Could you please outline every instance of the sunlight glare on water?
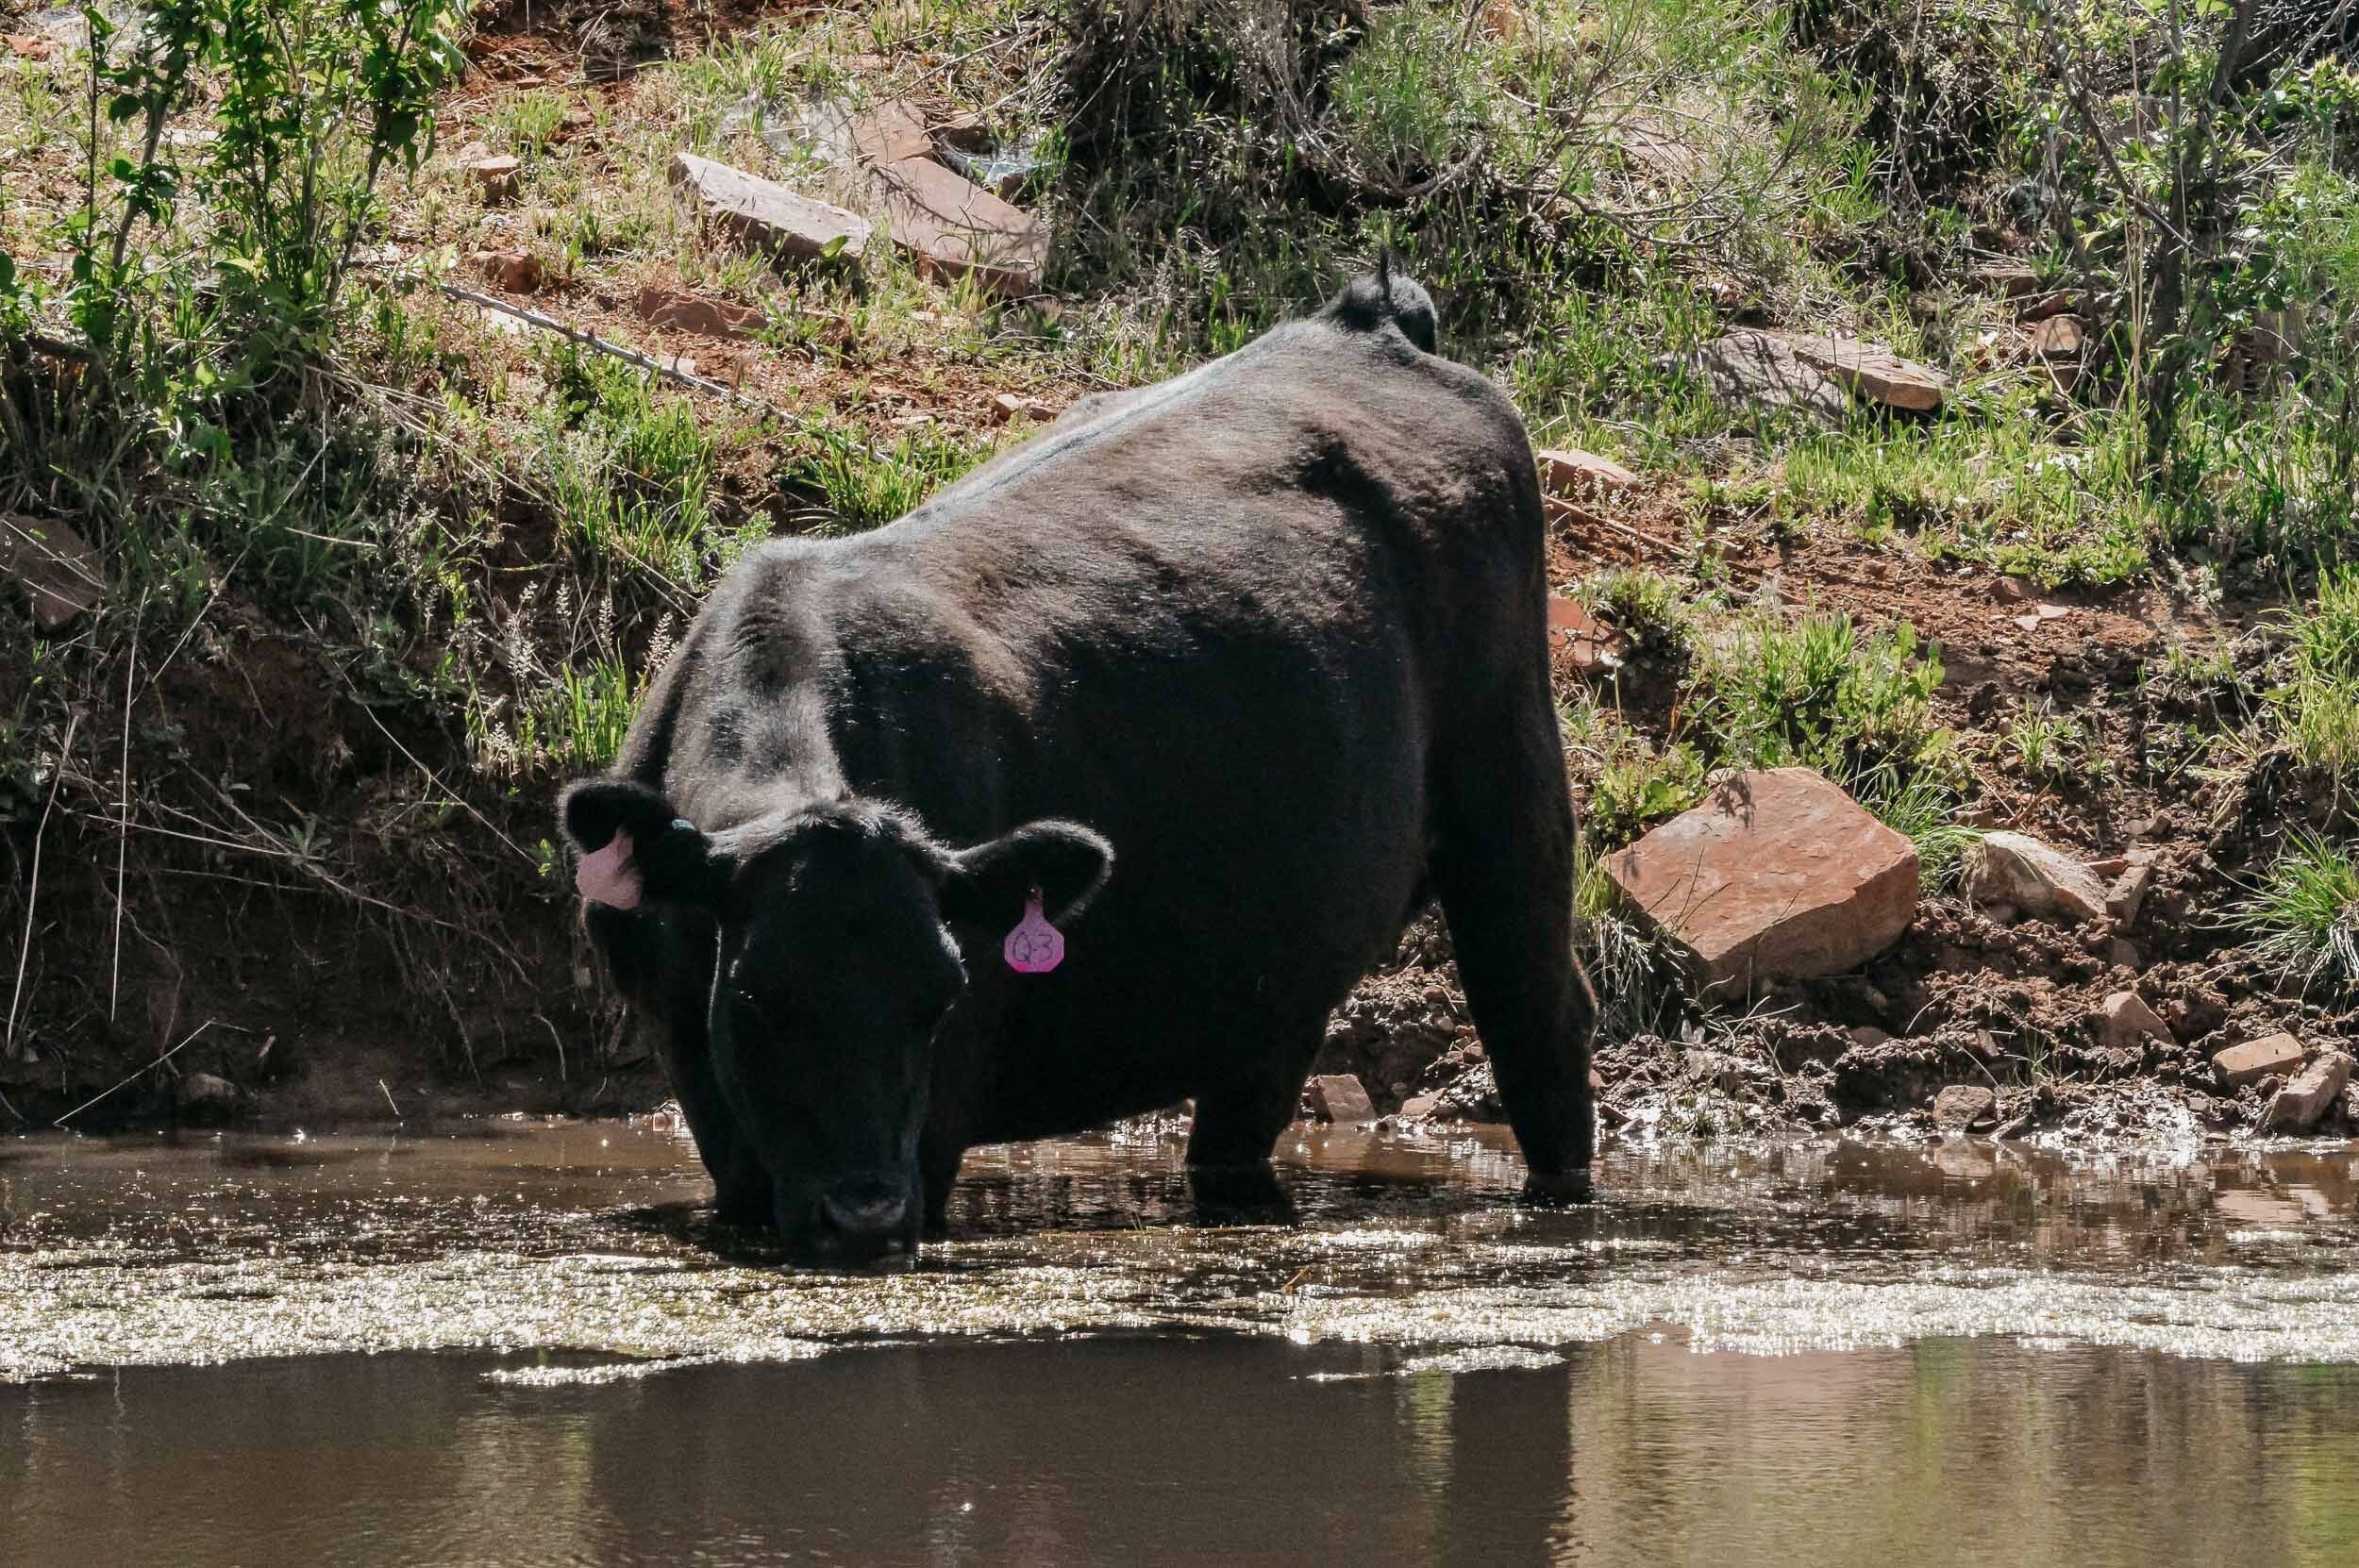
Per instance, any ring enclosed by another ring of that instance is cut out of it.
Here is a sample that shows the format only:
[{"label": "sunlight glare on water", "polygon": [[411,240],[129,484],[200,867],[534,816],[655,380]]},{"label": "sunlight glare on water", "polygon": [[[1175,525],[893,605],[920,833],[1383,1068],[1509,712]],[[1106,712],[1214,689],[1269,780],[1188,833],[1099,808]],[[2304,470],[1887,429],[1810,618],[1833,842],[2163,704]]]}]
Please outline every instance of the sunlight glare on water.
[{"label": "sunlight glare on water", "polygon": [[2072,1163],[2053,1155],[1832,1143],[1608,1151],[1595,1205],[1548,1212],[1512,1201],[1519,1171],[1501,1138],[1306,1134],[1281,1149],[1298,1224],[1199,1225],[1174,1142],[1105,1137],[978,1152],[956,1198],[951,1237],[902,1272],[837,1275],[778,1268],[758,1238],[717,1230],[700,1209],[705,1182],[684,1143],[637,1126],[488,1125],[462,1136],[18,1142],[0,1169],[10,1221],[0,1255],[0,1376],[24,1379],[85,1367],[390,1350],[571,1351],[681,1363],[795,1359],[878,1337],[1201,1329],[1402,1347],[1550,1346],[1598,1341],[1666,1321],[1695,1348],[1781,1354],[1989,1335],[2235,1359],[2359,1360],[2359,1297],[2350,1154]]}]

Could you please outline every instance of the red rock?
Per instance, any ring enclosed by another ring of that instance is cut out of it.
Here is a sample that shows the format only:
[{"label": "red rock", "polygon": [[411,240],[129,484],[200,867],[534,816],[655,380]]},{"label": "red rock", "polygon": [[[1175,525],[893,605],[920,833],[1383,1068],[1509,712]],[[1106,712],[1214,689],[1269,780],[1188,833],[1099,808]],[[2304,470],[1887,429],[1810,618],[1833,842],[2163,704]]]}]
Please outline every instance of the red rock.
[{"label": "red rock", "polygon": [[543,265],[538,258],[528,253],[482,251],[477,253],[472,259],[480,273],[502,291],[527,294],[538,290],[544,278]]},{"label": "red rock", "polygon": [[973,153],[984,151],[992,143],[989,126],[982,115],[972,110],[947,116],[931,126],[931,138],[937,143]]},{"label": "red rock", "polygon": [[1310,1099],[1316,1114],[1328,1121],[1343,1125],[1353,1125],[1376,1120],[1373,1105],[1357,1076],[1349,1074],[1313,1076],[1310,1081]]},{"label": "red rock", "polygon": [[765,318],[760,309],[651,284],[642,287],[636,306],[642,317],[659,327],[721,338],[740,338],[761,325]]},{"label": "red rock", "polygon": [[2306,1055],[2299,1042],[2290,1034],[2280,1032],[2217,1052],[2212,1059],[2217,1075],[2231,1088],[2238,1088],[2271,1076],[2285,1076],[2300,1068]]},{"label": "red rock", "polygon": [[511,155],[479,157],[469,161],[465,167],[487,202],[496,203],[511,199],[515,193],[521,166],[520,160]]},{"label": "red rock", "polygon": [[801,195],[784,186],[693,154],[681,153],[675,156],[671,175],[675,184],[694,191],[705,214],[750,246],[774,254],[813,259],[859,259],[874,229],[866,220],[843,209]]},{"label": "red rock", "polygon": [[1986,1087],[1971,1085],[1951,1085],[1942,1089],[1935,1096],[1932,1110],[1936,1125],[1946,1131],[1963,1131],[1992,1119],[1995,1115],[1997,1097],[1995,1092]]},{"label": "red rock", "polygon": [[1895,408],[1923,411],[1940,408],[1946,392],[1947,381],[1932,368],[1901,358],[1883,346],[1845,337],[1815,336],[1794,339],[1793,351],[1800,360],[1848,386],[1856,394]]},{"label": "red rock", "polygon": [[1577,672],[1587,677],[1619,664],[1619,638],[1601,625],[1577,600],[1564,596],[1550,596],[1548,606],[1550,635],[1563,641],[1569,650],[1569,657]]},{"label": "red rock", "polygon": [[2106,995],[2099,1009],[2099,1031],[2103,1044],[2110,1048],[2139,1047],[2149,1036],[2173,1044],[2174,1038],[2165,1023],[2134,991],[2121,991]]},{"label": "red rock", "polygon": [[2033,334],[2033,342],[2034,351],[2046,358],[2067,359],[2081,355],[2086,336],[2080,319],[2068,314],[2057,314],[2040,321]]},{"label": "red rock", "polygon": [[1986,834],[1968,863],[1966,892],[1980,905],[2012,904],[2034,917],[2070,922],[2095,918],[2106,912],[2105,892],[2096,877],[2083,863],[2027,835],[2004,831]]},{"label": "red rock", "polygon": [[43,633],[55,633],[102,603],[105,579],[96,552],[73,529],[60,522],[0,513],[0,570],[18,578],[28,595],[36,626]]},{"label": "red rock", "polygon": [[1638,484],[1638,475],[1613,460],[1577,448],[1545,449],[1535,453],[1535,462],[1544,490],[1553,494],[1580,499],[1627,489]]},{"label": "red rock", "polygon": [[834,135],[848,142],[854,157],[869,168],[885,198],[888,232],[895,242],[916,257],[923,271],[945,275],[972,275],[993,292],[1018,296],[1037,292],[1046,258],[1046,233],[1035,219],[932,159],[933,144],[920,109],[898,100],[855,119]]},{"label": "red rock", "polygon": [[848,131],[855,157],[871,165],[885,166],[912,158],[930,158],[934,149],[922,110],[903,100],[895,100],[853,119]]},{"label": "red rock", "polygon": [[1436,1093],[1425,1093],[1411,1096],[1402,1103],[1398,1113],[1399,1119],[1405,1122],[1420,1122],[1433,1119],[1440,1109],[1441,1096]]},{"label": "red rock", "polygon": [[2075,291],[2065,290],[2052,292],[2025,303],[2017,310],[2017,319],[2026,324],[2039,323],[2069,313],[2078,313],[2079,296]]},{"label": "red rock", "polygon": [[1910,926],[1918,899],[1919,859],[1911,841],[1874,819],[1833,784],[1806,768],[1786,768],[1739,774],[1718,786],[1707,801],[1608,859],[1605,868],[1622,891],[1682,952],[1702,991],[1744,990],[1772,977],[1825,976],[1852,968],[1888,948]]},{"label": "red rock", "polygon": [[2134,924],[2151,884],[2154,873],[2150,861],[2133,860],[2116,877],[2108,891],[2106,900],[2108,912],[2118,925],[2125,926]]},{"label": "red rock", "polygon": [[2351,1076],[2352,1059],[2338,1051],[2324,1054],[2284,1087],[2271,1101],[2263,1118],[2264,1130],[2305,1130],[2318,1121],[2342,1094]]},{"label": "red rock", "polygon": [[876,165],[875,174],[884,194],[889,234],[895,242],[917,257],[923,271],[943,275],[972,275],[995,292],[1018,296],[1038,292],[1046,259],[1047,235],[1036,219],[941,165],[920,157]]}]

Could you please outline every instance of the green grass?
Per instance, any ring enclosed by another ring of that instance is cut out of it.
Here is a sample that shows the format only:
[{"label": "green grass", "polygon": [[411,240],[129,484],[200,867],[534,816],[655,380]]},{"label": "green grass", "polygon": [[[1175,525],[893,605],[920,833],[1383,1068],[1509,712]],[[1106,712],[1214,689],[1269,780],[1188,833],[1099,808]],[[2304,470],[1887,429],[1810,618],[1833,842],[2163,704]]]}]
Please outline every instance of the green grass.
[{"label": "green grass", "polygon": [[2322,980],[2340,990],[2359,981],[2359,863],[2354,863],[2349,845],[2297,830],[2287,850],[2226,914],[2221,925],[2248,939],[2253,957],[2288,976],[2299,976],[2306,985]]},{"label": "green grass", "polygon": [[509,98],[503,105],[495,121],[499,145],[522,159],[536,158],[546,150],[562,125],[569,105],[564,94],[536,89]]},{"label": "green grass", "polygon": [[854,532],[894,521],[922,504],[935,490],[956,478],[988,456],[990,449],[951,431],[919,425],[885,442],[873,442],[833,426],[822,428],[819,444],[804,471],[807,482],[820,492],[830,514],[828,527]]},{"label": "green grass", "polygon": [[1936,652],[1921,644],[1907,622],[1864,636],[1847,613],[1805,613],[1789,624],[1774,612],[1756,612],[1709,642],[1693,682],[1698,696],[1692,724],[1728,762],[1749,767],[1809,766],[1848,786],[1864,789],[1882,778],[1897,788],[1919,775],[1953,779],[1961,770],[1953,737],[1933,716],[1932,698],[1943,676]]},{"label": "green grass", "polygon": [[1861,805],[1882,823],[1910,840],[1919,854],[1921,888],[1928,893],[1947,892],[1955,885],[1969,853],[1981,840],[1982,832],[1957,820],[1961,792],[1948,780],[1930,773],[1918,773],[1896,784],[1888,777],[1875,778],[1858,796]]},{"label": "green grass", "polygon": [[2359,774],[2359,568],[2331,573],[2320,582],[2316,602],[2304,612],[2286,612],[2279,618],[2288,639],[2285,679],[2267,694],[2281,738],[2300,765],[2332,780],[2339,792],[2347,792]]}]

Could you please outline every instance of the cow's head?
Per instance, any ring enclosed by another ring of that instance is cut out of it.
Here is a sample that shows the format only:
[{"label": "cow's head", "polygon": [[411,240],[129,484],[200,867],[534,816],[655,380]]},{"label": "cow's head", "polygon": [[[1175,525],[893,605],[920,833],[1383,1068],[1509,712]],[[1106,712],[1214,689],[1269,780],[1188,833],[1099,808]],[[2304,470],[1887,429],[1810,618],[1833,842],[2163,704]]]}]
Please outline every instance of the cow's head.
[{"label": "cow's head", "polygon": [[710,836],[680,816],[659,791],[610,777],[574,785],[561,800],[561,824],[577,855],[583,896],[620,908],[670,905],[704,910],[720,932],[708,1032],[712,1062],[726,1103],[770,1175],[776,1221],[789,1250],[801,1256],[858,1257],[914,1247],[924,1204],[917,1157],[937,1031],[967,988],[969,964],[1002,963],[1000,944],[1037,893],[1051,920],[1071,918],[1107,877],[1112,851],[1100,836],[1073,823],[1041,820],[963,851],[938,844],[910,812],[861,798],[781,812]]}]

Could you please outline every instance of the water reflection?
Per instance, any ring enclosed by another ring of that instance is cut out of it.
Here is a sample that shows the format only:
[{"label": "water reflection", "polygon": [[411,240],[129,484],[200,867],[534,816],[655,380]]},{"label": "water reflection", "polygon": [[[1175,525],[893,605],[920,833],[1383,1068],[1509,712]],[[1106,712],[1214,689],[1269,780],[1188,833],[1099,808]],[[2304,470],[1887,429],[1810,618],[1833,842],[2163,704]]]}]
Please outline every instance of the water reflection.
[{"label": "water reflection", "polygon": [[0,1392],[0,1524],[13,1564],[415,1562],[1447,1562],[1645,1564],[1990,1564],[1995,1562],[2347,1564],[2359,1555],[2359,1370],[2231,1364],[2084,1348],[2043,1350],[2001,1341],[1929,1341],[1902,1350],[1765,1358],[1705,1354],[1643,1334],[1567,1351],[1551,1365],[1497,1371],[1405,1373],[1399,1352],[1228,1337],[893,1345],[778,1365],[697,1367],[620,1383],[526,1388],[488,1380],[478,1357],[308,1358],[217,1371],[156,1367]]}]

